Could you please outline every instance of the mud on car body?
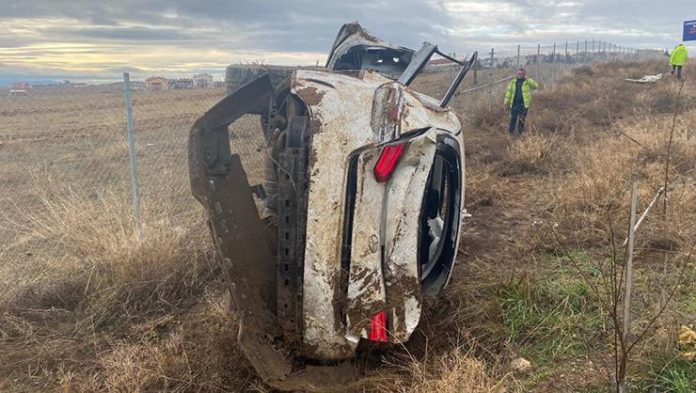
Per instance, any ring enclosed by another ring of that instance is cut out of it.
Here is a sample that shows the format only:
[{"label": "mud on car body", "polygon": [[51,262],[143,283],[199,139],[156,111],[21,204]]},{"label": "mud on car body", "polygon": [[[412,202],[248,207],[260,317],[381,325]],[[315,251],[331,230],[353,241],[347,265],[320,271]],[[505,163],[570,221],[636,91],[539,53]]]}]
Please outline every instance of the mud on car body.
[{"label": "mud on car body", "polygon": [[[239,346],[265,382],[277,389],[322,390],[353,379],[354,370],[347,360],[355,356],[360,342],[399,343],[407,341],[420,321],[424,297],[434,296],[447,284],[456,255],[464,194],[464,146],[459,120],[447,104],[477,56],[459,64],[463,66],[441,101],[412,90],[409,85],[435,53],[448,57],[428,42],[417,52],[376,39],[357,24],[347,24],[338,32],[325,69],[298,69],[281,81],[263,72],[221,100],[192,127],[189,143],[189,162],[192,192],[207,210],[210,228],[239,321]],[[260,218],[239,156],[230,154],[228,126],[243,114],[261,114],[269,162],[265,183],[266,199],[265,221]]]}]

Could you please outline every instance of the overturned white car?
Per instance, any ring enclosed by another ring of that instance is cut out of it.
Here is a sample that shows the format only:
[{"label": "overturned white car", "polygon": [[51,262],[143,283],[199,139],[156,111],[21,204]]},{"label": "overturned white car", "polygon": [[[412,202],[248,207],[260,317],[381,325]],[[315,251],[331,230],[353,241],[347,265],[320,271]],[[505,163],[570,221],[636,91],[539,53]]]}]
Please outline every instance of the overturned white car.
[{"label": "overturned white car", "polygon": [[[407,341],[420,321],[424,297],[436,295],[447,283],[457,254],[464,193],[464,146],[459,120],[447,104],[475,60],[475,54],[466,62],[455,61],[462,67],[441,101],[414,91],[409,86],[435,53],[449,58],[428,42],[417,52],[376,39],[355,23],[341,28],[324,69],[297,69],[284,79],[263,72],[221,100],[193,126],[188,144],[192,192],[208,211],[210,227],[234,307],[240,319],[239,345],[261,377],[274,388],[322,390],[352,377],[350,362],[361,344],[385,345]],[[259,216],[240,157],[230,154],[229,124],[248,113],[261,114],[267,148],[264,218]]]}]

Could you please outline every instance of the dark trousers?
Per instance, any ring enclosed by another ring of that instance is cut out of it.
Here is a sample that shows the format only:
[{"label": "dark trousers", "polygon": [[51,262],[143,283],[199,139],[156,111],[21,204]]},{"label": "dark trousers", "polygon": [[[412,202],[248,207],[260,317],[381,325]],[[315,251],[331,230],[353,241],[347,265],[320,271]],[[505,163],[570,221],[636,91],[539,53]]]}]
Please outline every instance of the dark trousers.
[{"label": "dark trousers", "polygon": [[676,71],[677,79],[681,79],[682,67],[684,66],[678,65],[672,65],[672,69],[671,74],[674,74],[676,69]]},{"label": "dark trousers", "polygon": [[509,128],[510,135],[515,135],[515,129],[517,128],[519,135],[523,135],[526,117],[528,110],[522,105],[513,105],[511,112],[511,116]]}]

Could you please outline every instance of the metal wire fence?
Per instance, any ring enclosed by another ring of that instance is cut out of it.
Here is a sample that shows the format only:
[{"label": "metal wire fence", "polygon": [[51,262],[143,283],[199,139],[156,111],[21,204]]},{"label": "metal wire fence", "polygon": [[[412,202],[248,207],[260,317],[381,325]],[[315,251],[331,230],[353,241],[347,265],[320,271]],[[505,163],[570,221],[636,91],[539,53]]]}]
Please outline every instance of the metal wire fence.
[{"label": "metal wire fence", "polygon": [[[625,47],[603,41],[591,40],[557,43],[532,46],[519,45],[503,48],[492,48],[488,50],[479,50],[477,62],[460,89],[459,95],[475,96],[478,100],[486,95],[502,99],[502,91],[509,80],[513,78],[516,70],[520,68],[525,68],[528,76],[545,86],[551,86],[560,79],[569,75],[572,69],[581,66],[601,62],[630,61],[640,61],[663,58],[663,52],[659,50],[638,49]],[[429,68],[430,73],[450,72],[452,76],[458,71],[456,66],[449,64],[441,64]]]},{"label": "metal wire fence", "polygon": [[[68,209],[86,209],[87,204],[94,202],[103,209],[112,209],[115,202],[127,217],[121,222],[105,222],[116,231],[135,224],[132,214],[131,179],[123,82],[97,86],[56,86],[36,87],[25,92],[0,91],[0,245],[0,289],[17,285],[21,277],[31,277],[27,269],[51,270],[55,260],[67,258],[60,226],[52,227],[48,224],[67,219]],[[193,222],[203,223],[202,215],[189,190],[187,151],[188,132],[193,122],[223,97],[224,87],[151,91],[139,83],[132,86],[132,106],[140,206],[145,236],[149,227],[163,225],[184,230]],[[527,68],[529,76],[548,86],[565,75],[575,66],[598,61],[639,60],[661,56],[660,52],[624,48],[602,42],[578,41],[574,43],[513,47],[481,51],[475,69],[460,89],[467,95],[484,95],[498,101],[505,81],[519,65]],[[261,183],[265,151],[258,117],[247,116],[235,123],[230,131],[232,151],[241,155],[252,184]],[[444,67],[431,67],[441,73],[456,72]]]}]

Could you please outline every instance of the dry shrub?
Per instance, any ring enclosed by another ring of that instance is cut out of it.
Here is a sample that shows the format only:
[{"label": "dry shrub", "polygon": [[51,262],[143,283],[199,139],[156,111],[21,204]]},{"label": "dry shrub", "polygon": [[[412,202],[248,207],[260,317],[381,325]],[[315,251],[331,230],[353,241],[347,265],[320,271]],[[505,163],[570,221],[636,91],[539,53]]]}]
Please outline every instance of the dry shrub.
[{"label": "dry shrub", "polygon": [[547,174],[551,172],[557,164],[562,163],[559,159],[563,154],[558,135],[553,134],[529,133],[522,138],[514,139],[507,149],[507,154],[498,172],[503,176],[511,176],[525,174]]},{"label": "dry shrub", "polygon": [[95,356],[88,359],[80,359],[82,368],[68,369],[62,365],[50,372],[57,386],[65,392],[84,391],[139,392],[148,391],[176,392],[193,391],[243,391],[258,383],[251,368],[238,350],[234,341],[236,326],[223,301],[218,296],[205,296],[201,305],[181,315],[172,314],[132,326],[128,338],[108,337],[91,343],[98,352]]},{"label": "dry shrub", "polygon": [[584,127],[588,125],[609,125],[613,119],[622,117],[625,111],[630,108],[630,95],[636,87],[622,86],[620,82],[611,78],[600,78],[601,82],[592,78],[578,77],[577,79],[567,78],[551,88],[539,91],[535,96],[530,115],[533,121],[540,128],[552,131],[562,131]]},{"label": "dry shrub", "polygon": [[661,73],[664,73],[667,69],[667,62],[655,59],[656,60],[640,61],[616,61],[594,64],[595,75],[614,78],[629,78],[636,79],[646,75]]},{"label": "dry shrub", "polygon": [[[215,266],[211,264],[212,252],[202,220],[195,215],[183,220],[179,227],[166,222],[151,223],[144,226],[144,238],[140,242],[135,235],[129,198],[114,194],[88,195],[72,193],[42,195],[42,206],[21,213],[13,225],[41,243],[50,253],[24,269],[16,268],[23,275],[16,285],[0,292],[0,326],[3,342],[0,354],[0,374],[14,378],[16,387],[33,381],[33,372],[44,374],[42,390],[54,390],[57,384],[68,384],[78,391],[103,390],[110,382],[115,383],[108,390],[126,391],[153,390],[141,388],[155,383],[147,372],[171,369],[170,374],[182,376],[178,343],[182,343],[174,326],[167,326],[147,337],[136,334],[134,340],[126,338],[134,326],[181,313],[186,313],[201,302],[207,288],[219,287]],[[222,335],[233,338],[235,331],[219,318],[206,321],[207,316],[198,313],[190,316],[197,322],[183,331],[188,355],[197,357],[191,377],[199,385],[207,372],[196,367],[207,368],[216,358],[204,361],[218,344],[225,342]],[[156,390],[169,389],[160,377]],[[115,378],[133,379],[130,385],[122,381],[110,381]],[[234,349],[234,340],[227,339],[227,345]],[[141,371],[129,371],[128,367],[139,367]],[[157,208],[167,209],[165,202]],[[8,260],[18,265],[22,261]],[[115,364],[122,361],[120,370]]]},{"label": "dry shrub", "polygon": [[237,348],[235,341],[236,324],[223,301],[216,297],[206,298],[204,306],[192,311],[183,317],[171,316],[136,326],[132,329],[138,335],[136,340],[120,340],[112,344],[110,352],[98,360],[98,379],[103,382],[103,389],[111,391],[190,391],[239,390],[247,388],[256,378],[253,371]]},{"label": "dry shrub", "polygon": [[605,87],[603,91],[598,91],[595,97],[592,101],[585,103],[577,108],[578,114],[589,121],[591,125],[606,126],[611,125],[616,119],[620,119],[629,115],[636,109],[633,104],[633,97],[637,92],[635,87],[627,86],[611,86],[614,84],[600,85]]},{"label": "dry shrub", "polygon": [[[567,247],[586,246],[603,242],[607,237],[606,220],[609,214],[624,213],[623,207],[626,205],[630,174],[632,169],[632,156],[624,149],[626,145],[615,139],[609,139],[580,148],[567,157],[571,168],[567,175],[555,182],[552,191],[547,195],[550,216],[546,218],[560,225],[559,230]],[[536,242],[541,248],[551,246],[556,240],[548,238],[548,234],[540,234]]]},{"label": "dry shrub", "polygon": [[502,199],[502,188],[500,179],[486,172],[480,171],[475,171],[467,170],[466,177],[466,187],[465,191],[466,195],[466,206],[470,208],[476,206],[492,206]]},{"label": "dry shrub", "polygon": [[[696,161],[693,160],[696,155],[696,141],[678,141],[674,142],[670,150],[670,167],[679,175],[686,175],[694,172],[696,168]],[[639,152],[637,158],[646,165],[653,164],[665,164],[668,145],[668,140],[655,139],[651,142],[647,142],[644,149]]]},{"label": "dry shrub", "polygon": [[499,127],[508,117],[505,112],[502,100],[502,96],[498,101],[490,97],[479,97],[479,98],[467,106],[464,111],[460,111],[460,115],[465,116],[471,126],[475,129],[484,128]]},{"label": "dry shrub", "polygon": [[594,66],[592,76],[581,67],[570,77],[564,79],[549,89],[539,91],[535,96],[534,110],[547,110],[553,113],[556,117],[565,120],[560,124],[552,122],[554,118],[550,117],[547,129],[581,129],[588,126],[609,126],[616,120],[647,112],[651,104],[635,98],[647,95],[652,96],[652,92],[659,84],[652,84],[644,85],[626,82],[623,78],[630,78],[633,72],[641,73],[641,77],[649,72],[640,71],[639,65],[619,62]]},{"label": "dry shrub", "polygon": [[[618,224],[622,229],[629,205],[630,175],[634,173],[639,175],[639,209],[649,202],[664,182],[669,136],[672,124],[672,117],[642,116],[612,123],[614,132],[601,132],[589,129],[577,131],[585,136],[583,142],[568,151],[567,161],[571,168],[567,176],[563,177],[554,190],[554,195],[549,204],[558,221],[575,231],[576,240],[588,244],[606,239],[607,219],[611,215],[623,218]],[[694,175],[696,167],[693,158],[696,154],[696,141],[690,137],[688,130],[695,113],[687,112],[681,114],[677,122],[671,148],[669,182],[685,183]],[[645,226],[646,244],[653,240],[662,238],[677,239],[681,238],[666,228],[652,228],[649,219]],[[679,216],[696,218],[696,208],[680,203]],[[655,89],[648,97],[654,97],[662,93]],[[651,215],[657,215],[656,208]]]},{"label": "dry shrub", "polygon": [[656,85],[651,93],[648,97],[647,104],[650,108],[651,112],[658,113],[677,113],[682,114],[696,107],[696,96],[688,95],[688,88],[680,95],[679,91],[680,85],[677,83],[671,83],[667,82]]},{"label": "dry shrub", "polygon": [[559,116],[558,113],[549,109],[543,108],[538,111],[533,111],[531,115],[528,119],[528,123],[535,129],[543,131],[553,132],[555,133],[564,131],[573,126],[573,120],[570,119],[570,116]]},{"label": "dry shrub", "polygon": [[[508,392],[511,375],[506,375],[501,378],[491,374],[484,363],[476,359],[469,353],[465,352],[458,347],[438,356],[432,356],[422,361],[411,358],[407,360],[399,361],[394,366],[398,367],[397,371],[382,373],[378,376],[367,379],[370,383],[369,389],[376,391],[407,393],[428,392],[441,392],[445,393],[454,392]],[[406,365],[399,366],[402,362]]]},{"label": "dry shrub", "polygon": [[591,77],[594,76],[594,70],[588,65],[583,65],[572,70],[572,75],[575,76]]},{"label": "dry shrub", "polygon": [[696,140],[690,127],[696,117],[696,112],[690,112],[679,114],[676,122],[671,146],[669,146],[669,138],[672,125],[672,116],[642,118],[635,122],[620,124],[617,129],[638,143],[630,143],[630,148],[634,152],[636,161],[642,164],[643,172],[649,174],[652,182],[659,185],[664,182],[664,167],[667,161],[668,147],[670,151],[670,179],[675,180],[685,176],[692,176],[696,167],[694,159],[696,155]]},{"label": "dry shrub", "polygon": [[578,150],[572,158],[574,165],[574,169],[558,188],[556,195],[559,204],[565,206],[570,210],[585,211],[599,207],[605,207],[618,203],[627,190],[628,176],[633,168],[632,157],[626,148],[626,143],[613,139]]},{"label": "dry shrub", "polygon": [[[129,201],[113,193],[92,197],[73,192],[62,195],[43,195],[41,208],[23,213],[24,227],[32,231],[32,236],[44,239],[45,246],[61,257],[60,265],[39,274],[23,285],[18,285],[0,295],[0,310],[19,312],[23,309],[48,309],[58,307],[88,315],[92,323],[102,327],[131,315],[142,316],[168,309],[200,292],[204,283],[212,277],[213,267],[207,262],[212,252],[202,237],[205,233],[200,224],[176,228],[164,223],[144,226],[144,239],[140,242],[135,235]],[[49,264],[55,261],[44,261]]]}]

